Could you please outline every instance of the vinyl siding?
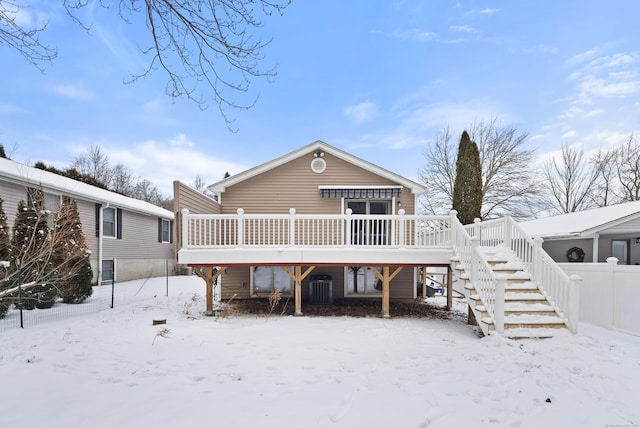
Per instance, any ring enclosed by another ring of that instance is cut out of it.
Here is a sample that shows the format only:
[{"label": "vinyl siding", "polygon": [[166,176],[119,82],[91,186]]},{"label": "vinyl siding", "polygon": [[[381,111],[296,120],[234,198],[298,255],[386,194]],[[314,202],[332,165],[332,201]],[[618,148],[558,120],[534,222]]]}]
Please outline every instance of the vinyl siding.
[{"label": "vinyl siding", "polygon": [[[173,245],[168,243],[158,243],[158,217],[123,211],[123,239],[119,240],[108,238],[104,238],[103,258],[168,259],[173,258]],[[79,215],[87,246],[92,253],[92,259],[98,259],[98,239],[95,234],[96,228],[95,202],[76,199]],[[27,200],[26,186],[8,182],[0,182],[0,196],[3,200],[3,208],[7,217],[7,224],[12,230],[19,200]],[[54,213],[50,217],[53,222]]]},{"label": "vinyl siding", "polygon": [[[324,185],[347,186],[395,186],[399,184],[329,154],[325,154],[326,170],[319,174],[312,171],[310,165],[314,157],[312,152],[286,164],[253,177],[229,187],[221,195],[222,213],[235,213],[238,208],[243,208],[246,213],[277,214],[288,213],[290,208],[295,208],[299,214],[339,214],[341,209],[341,198],[321,198],[317,186]],[[222,276],[222,298],[250,298],[250,268],[229,268]],[[396,300],[413,298],[413,268],[405,268],[390,284],[390,298]],[[330,274],[333,280],[333,295],[335,299],[344,298],[344,267],[318,267],[311,274]],[[399,198],[403,208],[409,214],[415,213],[415,198],[409,189],[403,188]],[[302,282],[302,300],[308,299],[308,278]]]},{"label": "vinyl siding", "polygon": [[213,199],[179,181],[174,181],[173,185],[174,193],[174,214],[177,215],[183,208],[187,208],[192,214],[219,214],[221,210],[220,205]]},{"label": "vinyl siding", "polygon": [[6,182],[0,182],[0,196],[3,201],[2,206],[6,216],[7,216],[7,225],[12,231],[17,211],[17,206],[20,200],[27,201],[27,196],[26,187],[18,184]]},{"label": "vinyl siding", "polygon": [[169,243],[162,243],[158,242],[158,217],[152,216],[148,216],[123,210],[122,217],[122,239],[118,239],[106,237],[103,238],[103,259],[119,258],[120,259],[173,259],[173,244]]},{"label": "vinyl siding", "polygon": [[[559,263],[568,263],[566,255],[567,251],[573,247],[578,247],[584,250],[585,254],[584,263],[591,263],[593,259],[593,239],[575,239],[571,240],[551,240],[543,242],[543,248],[550,256],[555,261]],[[615,235],[611,236],[600,236],[598,242],[598,262],[603,264],[612,253],[612,240],[625,240],[629,242],[628,251],[629,263],[633,265],[640,264],[640,244],[635,244],[635,238],[628,235]],[[640,237],[640,234],[636,236]]]},{"label": "vinyl siding", "polygon": [[175,253],[174,257],[177,263],[177,252],[182,246],[181,228],[182,220],[181,210],[185,208],[194,214],[221,214],[221,206],[213,199],[179,181],[174,181],[173,185],[174,195],[174,232]]},{"label": "vinyl siding", "polygon": [[[310,153],[286,164],[229,187],[221,195],[222,213],[235,213],[238,208],[243,208],[246,213],[288,213],[290,208],[295,208],[299,214],[333,214],[340,213],[341,202],[340,198],[320,198],[318,185],[360,185],[364,186],[379,185],[388,186],[398,184],[329,154],[324,157],[327,165],[325,171],[320,174],[314,173],[309,166],[314,155]],[[403,188],[399,199],[407,214],[415,214],[415,198],[409,189]]]},{"label": "vinyl siding", "polygon": [[[252,297],[250,293],[251,288],[250,279],[250,269],[245,267],[230,267],[221,275],[222,293],[222,299],[238,298],[241,299]],[[309,297],[309,284],[310,276],[318,274],[329,275],[332,277],[334,299],[341,299],[345,298],[345,271],[344,267],[338,266],[321,266],[316,268],[302,282],[301,288],[303,301],[307,301]],[[414,297],[413,291],[414,287],[414,267],[406,267],[391,281],[390,288],[390,300],[412,300]],[[381,298],[381,296],[370,296],[366,298]]]}]

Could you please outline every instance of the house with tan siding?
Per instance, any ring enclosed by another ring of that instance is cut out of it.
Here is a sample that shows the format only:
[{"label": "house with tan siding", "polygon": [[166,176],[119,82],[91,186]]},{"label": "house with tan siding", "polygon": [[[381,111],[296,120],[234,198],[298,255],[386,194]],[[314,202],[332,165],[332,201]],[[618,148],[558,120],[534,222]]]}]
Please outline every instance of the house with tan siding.
[{"label": "house with tan siding", "polygon": [[[407,215],[415,214],[418,196],[424,192],[424,186],[322,142],[318,141],[236,175],[224,179],[207,187],[217,196],[217,201],[211,199],[208,208],[200,207],[188,198],[192,191],[185,186],[175,187],[174,198],[177,216],[182,208],[188,208],[191,213],[209,213],[237,215],[239,208],[245,215],[260,214],[289,215],[292,209],[299,215],[342,215],[348,210],[354,215],[397,215],[401,209]],[[288,273],[294,271],[294,265],[281,267],[285,261],[274,262],[267,265],[249,265],[249,260],[239,260],[240,265],[228,266],[219,280],[222,299],[235,298],[264,298],[279,288],[285,297],[294,296],[294,281]],[[309,303],[313,290],[310,281],[323,279],[330,282],[330,295],[332,299],[366,298],[382,298],[382,284],[374,270],[381,270],[381,266],[346,265],[342,263],[325,263],[313,269],[301,284],[301,299]],[[417,266],[412,266],[398,273],[391,282],[390,300],[411,301],[416,298]],[[373,224],[361,223],[351,232],[364,245],[370,240],[386,241],[390,232],[382,223],[377,230]]]},{"label": "house with tan siding", "polygon": [[91,253],[91,263],[96,283],[114,280],[114,271],[118,282],[164,275],[168,271],[174,273],[173,213],[167,210],[149,203],[128,197],[50,172],[24,165],[8,159],[0,158],[0,196],[3,200],[3,208],[7,217],[9,227],[13,227],[19,200],[28,201],[28,189],[37,188],[45,193],[45,208],[52,213],[49,218],[53,219],[63,200],[68,198],[76,201],[87,245]]},{"label": "house with tan siding", "polygon": [[206,289],[206,314],[213,314],[214,292],[219,292],[218,299],[257,299],[281,292],[281,298],[293,298],[295,315],[303,315],[304,305],[328,305],[351,299],[376,299],[380,301],[380,316],[390,318],[389,301],[414,301],[418,296],[417,286],[426,282],[426,272],[441,272],[449,308],[455,291],[468,301],[470,318],[475,318],[485,334],[495,332],[513,337],[532,337],[549,336],[576,329],[577,318],[575,285],[511,217],[466,225],[461,224],[455,211],[443,216],[417,214],[418,197],[426,190],[422,185],[323,142],[318,141],[210,185],[213,198],[197,193],[178,182],[174,183],[174,213],[180,224],[175,227],[178,263],[193,269],[204,281]]}]

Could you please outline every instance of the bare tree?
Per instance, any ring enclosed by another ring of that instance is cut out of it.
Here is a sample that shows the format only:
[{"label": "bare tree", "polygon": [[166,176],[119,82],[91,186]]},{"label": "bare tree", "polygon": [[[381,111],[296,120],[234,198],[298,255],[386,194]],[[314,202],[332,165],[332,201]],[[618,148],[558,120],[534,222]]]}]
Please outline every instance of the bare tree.
[{"label": "bare tree", "polygon": [[[240,109],[251,108],[258,98],[251,96],[245,101],[239,100],[249,91],[252,80],[259,77],[270,78],[276,75],[274,67],[261,68],[264,59],[262,51],[271,41],[271,37],[264,40],[258,34],[263,25],[262,18],[271,16],[275,12],[281,15],[291,0],[196,0],[192,1],[150,0],[120,0],[115,8],[108,2],[91,2],[87,0],[62,0],[68,16],[90,32],[92,23],[82,16],[83,9],[97,5],[116,14],[129,25],[140,18],[144,18],[148,30],[146,43],[141,52],[150,59],[146,68],[139,72],[132,71],[131,83],[160,69],[168,78],[165,90],[166,94],[174,98],[186,98],[194,101],[202,108],[206,108],[209,102],[215,102],[230,130],[233,120],[227,113],[227,108]],[[24,6],[17,0],[0,2],[0,43],[18,51],[30,62],[41,68],[43,62],[53,60],[57,55],[57,51],[40,43],[39,36],[46,28],[47,24],[26,30],[16,18]]]},{"label": "bare tree", "polygon": [[80,174],[88,176],[108,187],[109,187],[113,177],[113,169],[110,165],[110,161],[108,155],[102,150],[100,146],[95,145],[90,147],[87,152],[79,155],[72,161],[71,167],[80,173]]},{"label": "bare tree", "polygon": [[205,181],[203,177],[199,175],[196,175],[196,177],[193,183],[191,183],[191,187],[197,191],[206,195],[210,197],[214,197],[214,194],[208,189]]},{"label": "bare tree", "polygon": [[135,179],[132,172],[125,167],[121,164],[117,164],[113,169],[112,167],[111,182],[107,184],[110,190],[124,195],[128,195],[132,194],[135,184]]},{"label": "bare tree", "polygon": [[633,201],[640,200],[640,143],[634,134],[631,134],[627,142],[618,148],[616,154],[616,170],[621,190],[621,199],[624,201]]},{"label": "bare tree", "polygon": [[132,194],[128,196],[151,203],[158,206],[162,206],[164,199],[161,193],[156,186],[152,184],[149,180],[143,179],[137,181],[136,185],[134,186]]},{"label": "bare tree", "polygon": [[543,172],[548,190],[548,209],[556,213],[561,214],[584,210],[595,205],[591,196],[598,185],[599,170],[585,160],[582,149],[565,144],[562,148],[560,160],[553,158],[544,163]]},{"label": "bare tree", "polygon": [[597,175],[597,179],[591,196],[594,206],[601,207],[615,204],[620,202],[618,183],[616,172],[616,165],[617,149],[599,149],[591,156],[590,161]]},{"label": "bare tree", "polygon": [[[527,134],[519,132],[513,125],[502,126],[494,117],[491,121],[474,123],[468,129],[469,137],[478,144],[482,169],[482,218],[493,218],[508,212],[517,218],[526,218],[531,216],[531,202],[540,192],[533,178],[533,151],[525,148]],[[426,151],[426,165],[420,172],[420,179],[427,187],[423,205],[427,212],[440,215],[451,209],[453,186],[455,179],[456,142],[448,125],[441,132]]]},{"label": "bare tree", "polygon": [[448,125],[437,136],[435,142],[428,147],[426,154],[427,164],[420,172],[420,179],[423,183],[427,184],[425,193],[422,198],[423,206],[428,213],[433,214],[443,214],[452,208],[453,195],[453,191],[456,174],[456,165],[457,149],[455,140],[453,140],[453,133]]}]

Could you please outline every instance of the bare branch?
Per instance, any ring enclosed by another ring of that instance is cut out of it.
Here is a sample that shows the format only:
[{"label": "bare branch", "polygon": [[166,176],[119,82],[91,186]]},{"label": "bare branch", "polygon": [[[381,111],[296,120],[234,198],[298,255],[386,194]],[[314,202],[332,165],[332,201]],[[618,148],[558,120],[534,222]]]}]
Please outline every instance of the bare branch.
[{"label": "bare branch", "polygon": [[549,209],[561,214],[584,210],[593,206],[592,194],[598,185],[599,170],[584,160],[582,148],[576,148],[565,144],[562,149],[561,160],[551,159],[544,164],[543,170],[548,190]]},{"label": "bare branch", "polygon": [[21,5],[15,1],[0,1],[0,45],[4,45],[17,52],[30,63],[42,72],[44,71],[43,63],[53,61],[57,56],[57,50],[43,44],[40,40],[40,34],[45,31],[47,27],[47,23],[43,23],[29,28],[23,25],[18,19],[19,15],[26,13],[26,7]]},{"label": "bare branch", "polygon": [[627,142],[618,148],[616,155],[616,170],[621,190],[621,197],[623,201],[633,201],[640,200],[640,141],[636,138],[635,134],[631,134]]},{"label": "bare branch", "polygon": [[[266,0],[202,0],[187,2],[164,0],[127,1],[120,0],[117,14],[128,24],[133,16],[143,13],[149,33],[148,44],[141,51],[149,57],[149,63],[140,73],[132,73],[131,80],[125,83],[132,83],[158,70],[163,71],[168,79],[164,92],[173,98],[184,98],[194,101],[204,110],[211,101],[216,104],[229,129],[235,131],[232,125],[234,120],[228,113],[228,109],[250,109],[258,99],[257,95],[247,97],[253,78],[275,78],[275,67],[261,68],[264,58],[262,51],[273,39],[262,39],[258,34],[263,25],[258,15],[270,16],[275,12],[281,15],[291,0],[274,2]],[[65,7],[72,18],[86,28],[91,26],[78,17],[76,11],[88,5],[86,0],[65,0]],[[259,4],[260,10],[254,8]]]}]

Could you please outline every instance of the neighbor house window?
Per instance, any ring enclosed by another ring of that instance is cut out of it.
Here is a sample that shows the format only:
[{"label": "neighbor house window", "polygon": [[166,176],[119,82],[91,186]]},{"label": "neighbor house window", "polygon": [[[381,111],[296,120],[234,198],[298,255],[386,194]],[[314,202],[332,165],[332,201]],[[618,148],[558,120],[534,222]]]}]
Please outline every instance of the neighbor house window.
[{"label": "neighbor house window", "polygon": [[[103,207],[100,203],[95,203],[95,217],[96,221],[95,226],[95,233],[96,237],[100,237],[100,224],[102,224],[102,237],[111,237],[119,239],[122,239],[122,226],[123,210],[119,208],[107,207]],[[100,219],[102,219],[102,223],[100,223]]]},{"label": "neighbor house window", "polygon": [[[252,268],[252,285],[253,295],[267,295],[272,293],[278,289],[285,295],[290,295],[292,292],[292,279],[281,267],[265,266],[261,266]],[[290,266],[289,270],[294,270]]]},{"label": "neighbor house window", "polygon": [[103,221],[103,236],[108,237],[116,237],[117,224],[116,223],[116,208],[104,208],[102,213]]},{"label": "neighbor house window", "polygon": [[162,243],[172,243],[172,221],[165,219],[160,218],[158,221],[158,241]]},{"label": "neighbor house window", "polygon": [[352,266],[347,268],[346,269],[346,281],[347,295],[352,296],[375,295],[380,295],[382,291],[382,282],[371,268],[362,266]]}]

